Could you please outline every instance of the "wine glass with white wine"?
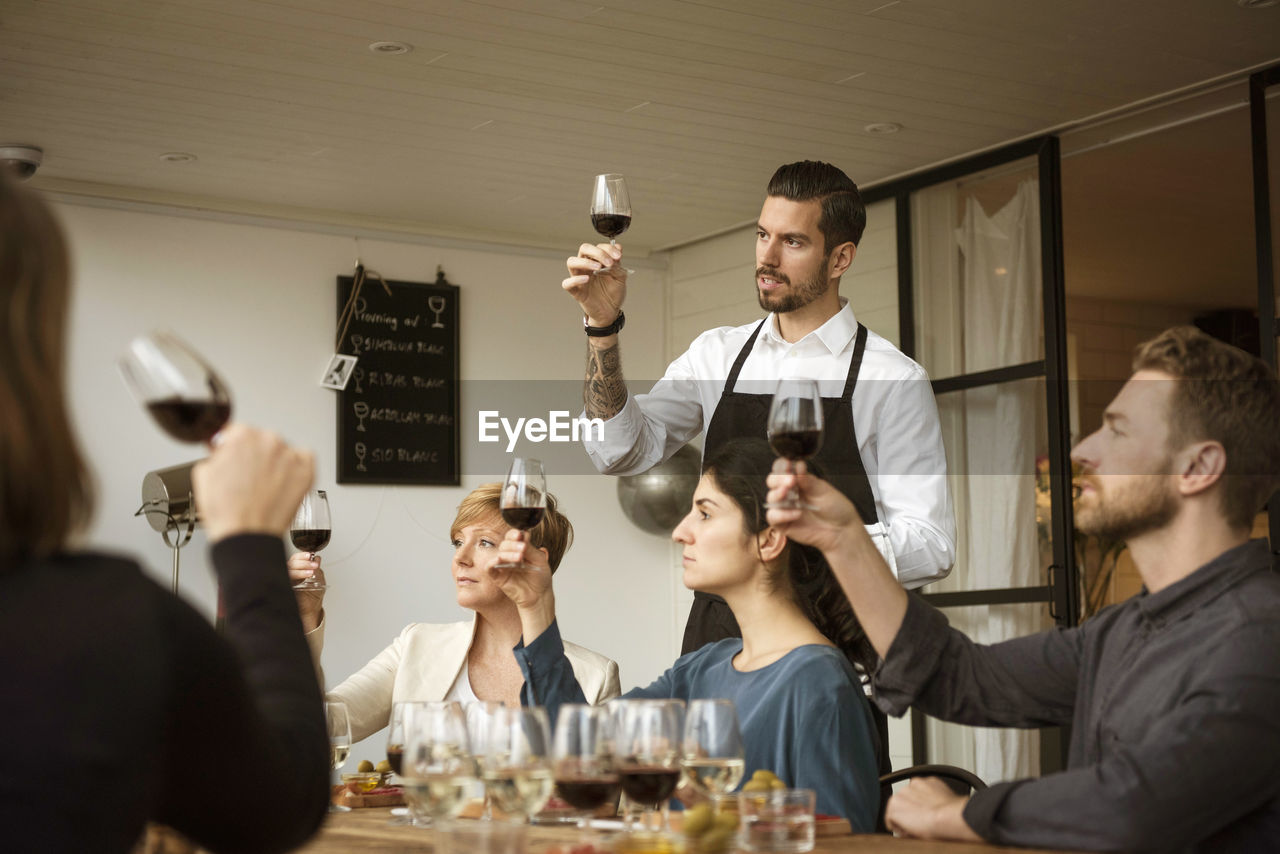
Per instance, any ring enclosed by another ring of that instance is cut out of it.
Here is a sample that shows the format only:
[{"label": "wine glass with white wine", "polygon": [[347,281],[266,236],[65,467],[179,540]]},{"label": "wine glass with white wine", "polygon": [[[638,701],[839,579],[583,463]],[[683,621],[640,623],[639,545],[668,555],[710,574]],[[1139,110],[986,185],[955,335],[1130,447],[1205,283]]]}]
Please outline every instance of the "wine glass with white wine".
[{"label": "wine glass with white wine", "polygon": [[[348,711],[345,703],[338,701],[327,701],[325,705],[325,713],[331,749],[331,762],[334,772],[344,765],[349,755],[351,747],[351,731]],[[328,807],[330,812],[343,812],[350,811],[350,807],[332,804]]]}]

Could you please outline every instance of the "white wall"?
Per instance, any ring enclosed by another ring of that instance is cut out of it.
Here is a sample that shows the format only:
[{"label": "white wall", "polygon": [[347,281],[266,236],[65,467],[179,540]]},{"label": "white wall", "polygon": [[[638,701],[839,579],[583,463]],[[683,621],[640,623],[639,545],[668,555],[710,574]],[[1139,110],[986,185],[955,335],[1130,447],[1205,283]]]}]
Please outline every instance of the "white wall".
[{"label": "white wall", "polygon": [[[173,328],[213,362],[233,390],[235,419],[270,427],[318,454],[317,483],[330,491],[335,533],[322,559],[329,577],[327,645],[322,663],[333,685],[381,650],[409,621],[450,621],[467,616],[455,603],[449,571],[448,527],[459,499],[475,484],[495,477],[464,473],[463,487],[340,486],[335,483],[335,393],[317,386],[335,336],[335,277],[352,271],[357,246],[351,238],[164,215],[60,204],[57,208],[69,232],[77,278],[71,322],[70,390],[74,421],[98,481],[97,512],[87,538],[91,545],[135,554],[166,587],[171,555],[147,522],[135,517],[144,472],[201,457],[200,449],[168,440],[131,399],[115,371],[114,360],[132,336],[155,327]],[[624,687],[649,682],[677,656],[685,614],[674,610],[680,572],[665,539],[643,533],[623,517],[610,476],[550,473],[550,481],[578,535],[556,576],[557,599],[564,635],[619,661]],[[461,289],[463,418],[467,420],[466,382],[514,377],[582,381],[585,347],[578,313],[559,287],[564,260],[514,248],[508,251],[449,248],[361,239],[358,249],[365,264],[388,278],[432,282],[438,263]],[[665,269],[643,269],[627,303],[629,327],[662,335]],[[181,594],[211,616],[215,597],[201,532],[182,554]],[[644,348],[638,334],[627,352],[627,371],[633,377],[660,376],[665,364],[658,347]],[[381,735],[356,748],[355,758],[382,758]]]}]

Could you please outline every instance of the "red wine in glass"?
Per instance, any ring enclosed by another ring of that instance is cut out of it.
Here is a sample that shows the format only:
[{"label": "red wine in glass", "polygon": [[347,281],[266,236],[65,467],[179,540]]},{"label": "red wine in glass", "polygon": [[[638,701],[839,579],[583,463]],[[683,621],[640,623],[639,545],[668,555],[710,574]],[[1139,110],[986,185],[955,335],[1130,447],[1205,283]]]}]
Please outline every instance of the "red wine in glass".
[{"label": "red wine in glass", "polygon": [[[509,525],[520,530],[527,530],[537,525],[544,515],[546,506],[546,479],[542,464],[538,459],[515,457],[512,461],[508,474],[503,484],[499,504],[503,520]],[[495,568],[524,568],[522,562],[518,564],[498,563]]]},{"label": "red wine in glass", "polygon": [[229,420],[231,412],[230,402],[211,400],[205,401],[185,400],[176,396],[147,402],[147,409],[158,425],[173,438],[186,442],[208,442]]},{"label": "red wine in glass", "polygon": [[135,398],[144,405],[157,424],[174,439],[186,442],[209,442],[231,417],[231,399],[227,387],[209,364],[185,342],[169,332],[153,332],[133,340],[118,361],[120,373]]},{"label": "red wine in glass", "polygon": [[331,529],[307,528],[290,530],[291,540],[296,549],[313,554],[322,550],[329,542],[331,535]]},{"label": "red wine in glass", "polygon": [[619,779],[615,776],[605,776],[603,777],[577,778],[556,778],[555,783],[557,795],[577,810],[590,812],[617,800],[620,789]]},{"label": "red wine in glass", "polygon": [[681,769],[654,765],[652,766],[627,766],[619,769],[619,779],[622,791],[633,801],[643,806],[657,809],[672,796],[680,779]]},{"label": "red wine in glass", "polygon": [[541,521],[544,515],[545,509],[541,507],[508,507],[501,510],[501,515],[505,523],[510,526],[522,530],[529,530],[537,526]]},{"label": "red wine in glass", "polygon": [[[327,546],[330,540],[332,527],[329,505],[326,490],[308,490],[295,513],[290,528],[291,539],[295,547],[310,554],[311,559],[315,560],[315,554]],[[327,587],[313,576],[294,585],[294,589],[311,590],[323,590]]]},{"label": "red wine in glass", "polygon": [[627,214],[593,214],[591,216],[592,225],[597,232],[612,241],[628,229],[631,221],[631,216]]},{"label": "red wine in glass", "polygon": [[[823,402],[817,382],[810,379],[784,378],[779,381],[771,403],[767,425],[767,433],[771,447],[781,456],[792,462],[810,458],[821,448],[824,423]],[[783,501],[776,504],[771,503],[766,506],[793,509],[803,506],[794,488]]]},{"label": "red wine in glass", "polygon": [[769,440],[772,449],[780,456],[793,461],[809,459],[820,449],[822,441],[822,431],[817,429],[800,429],[796,430],[783,430],[770,433]]},{"label": "red wine in glass", "polygon": [[386,750],[387,758],[393,772],[397,775],[402,775],[402,765],[404,748],[403,744],[388,744]]}]

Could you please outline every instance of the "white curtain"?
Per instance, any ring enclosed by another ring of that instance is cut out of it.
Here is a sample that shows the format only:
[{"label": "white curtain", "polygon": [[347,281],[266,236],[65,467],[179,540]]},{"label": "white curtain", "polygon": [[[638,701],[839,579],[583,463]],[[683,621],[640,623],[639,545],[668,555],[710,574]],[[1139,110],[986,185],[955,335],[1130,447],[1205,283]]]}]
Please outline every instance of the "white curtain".
[{"label": "white curtain", "polygon": [[[926,190],[914,197],[920,354],[923,363],[935,378],[1004,367],[1043,358],[1038,191],[1036,180],[1024,180],[997,213],[987,214],[973,189],[953,185]],[[929,587],[930,591],[1023,587],[1042,583],[1035,513],[1035,470],[1038,400],[1043,398],[1043,384],[1027,380],[945,395],[939,401],[960,534],[956,568],[948,581]],[[930,721],[929,735],[931,759],[970,768],[988,782],[1034,776],[1039,770],[1038,732],[962,727]],[[1028,605],[948,608],[951,623],[979,643],[990,643],[1039,630],[1044,623],[1038,608]]]}]

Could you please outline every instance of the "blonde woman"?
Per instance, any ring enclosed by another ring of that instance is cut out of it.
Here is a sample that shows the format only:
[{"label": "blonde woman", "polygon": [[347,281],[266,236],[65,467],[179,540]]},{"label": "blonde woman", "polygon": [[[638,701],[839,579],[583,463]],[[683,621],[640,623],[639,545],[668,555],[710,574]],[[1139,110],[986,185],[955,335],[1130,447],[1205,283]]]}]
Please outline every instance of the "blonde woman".
[{"label": "blonde woman", "polygon": [[[449,533],[455,550],[451,565],[458,605],[475,612],[471,620],[442,624],[413,623],[405,627],[395,640],[371,661],[328,693],[329,698],[344,700],[349,710],[353,740],[361,740],[387,725],[393,703],[405,700],[501,701],[518,706],[524,678],[511,650],[521,642],[522,624],[517,608],[492,578],[489,569],[497,561],[500,544],[510,528],[502,520],[499,507],[501,484],[482,484],[463,499]],[[593,702],[604,702],[620,693],[617,663],[581,646],[565,642],[565,653],[586,696]],[[532,558],[554,573],[574,537],[571,523],[557,508],[555,497],[550,495],[542,522],[526,534]],[[297,591],[300,613],[315,660],[319,659],[324,634],[323,591]],[[324,580],[318,557],[313,562],[307,553],[296,553],[288,562],[294,582],[313,576]]]}]

